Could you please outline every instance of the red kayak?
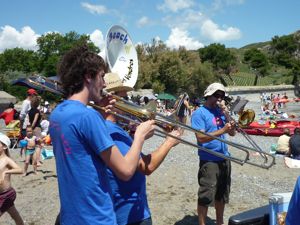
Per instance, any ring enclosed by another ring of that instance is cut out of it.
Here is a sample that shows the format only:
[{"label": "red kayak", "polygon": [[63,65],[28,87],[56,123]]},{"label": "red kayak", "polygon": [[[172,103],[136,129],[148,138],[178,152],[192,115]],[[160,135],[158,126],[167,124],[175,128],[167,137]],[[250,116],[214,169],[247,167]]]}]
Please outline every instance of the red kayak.
[{"label": "red kayak", "polygon": [[287,99],[283,98],[282,99],[278,99],[274,100],[274,103],[282,103],[295,102],[299,102],[300,100],[300,98]]},{"label": "red kayak", "polygon": [[261,124],[257,122],[252,122],[248,127],[244,128],[242,128],[247,134],[254,135],[273,136],[279,136],[283,134],[284,133],[284,129],[286,128],[290,129],[290,132],[291,136],[294,132],[294,130],[296,127],[300,128],[300,121],[295,121],[281,120],[280,121],[276,121],[272,124],[270,121],[265,122],[267,123]]}]

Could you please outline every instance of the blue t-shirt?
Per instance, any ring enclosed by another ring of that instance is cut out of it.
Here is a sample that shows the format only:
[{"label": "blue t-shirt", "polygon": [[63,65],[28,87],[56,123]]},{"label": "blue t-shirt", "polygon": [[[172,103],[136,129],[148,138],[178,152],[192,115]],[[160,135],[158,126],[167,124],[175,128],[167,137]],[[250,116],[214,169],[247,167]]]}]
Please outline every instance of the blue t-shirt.
[{"label": "blue t-shirt", "polygon": [[[191,123],[192,127],[198,130],[206,131],[204,132],[206,133],[210,133],[220,129],[223,128],[226,122],[224,114],[223,114],[219,108],[211,108],[213,109],[203,106],[199,108],[194,112],[193,113],[191,119]],[[198,145],[210,150],[229,156],[228,148],[226,144],[225,143],[218,140],[212,140],[212,141],[204,143],[199,143],[198,141]],[[198,154],[201,160],[214,161],[220,161],[225,159],[213,155],[199,149]],[[224,134],[220,136],[218,137],[224,139],[225,139],[225,135]]]},{"label": "blue t-shirt", "polygon": [[292,196],[290,200],[287,214],[285,224],[288,225],[296,225],[300,224],[300,177],[298,177],[297,180]]},{"label": "blue t-shirt", "polygon": [[103,118],[98,112],[90,108],[78,101],[66,100],[57,106],[50,116],[50,134],[52,141],[56,162],[61,208],[60,217],[62,225],[84,225],[88,224],[99,225],[107,224],[108,225],[117,224],[112,202],[110,195],[110,190],[106,171],[106,167],[99,154],[114,145],[114,143],[109,135]]},{"label": "blue t-shirt", "polygon": [[[107,169],[109,180],[111,186],[112,192],[112,196],[117,219],[118,225],[123,225],[127,224],[141,221],[150,217],[150,212],[147,200],[146,191],[146,179],[144,175],[138,171],[136,171],[132,178],[128,181],[123,181],[117,178],[117,176],[109,169]],[[125,156],[129,150],[131,146],[133,141],[129,134],[116,124],[112,122],[107,120],[106,123],[109,132],[112,138],[116,145],[119,149],[123,156]]]}]

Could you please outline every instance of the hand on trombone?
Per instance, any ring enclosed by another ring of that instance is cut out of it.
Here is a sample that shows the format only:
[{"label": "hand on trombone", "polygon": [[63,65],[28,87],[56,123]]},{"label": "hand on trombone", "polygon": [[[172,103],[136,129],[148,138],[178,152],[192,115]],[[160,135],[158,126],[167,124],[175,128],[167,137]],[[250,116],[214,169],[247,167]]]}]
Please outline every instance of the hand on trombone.
[{"label": "hand on trombone", "polygon": [[113,108],[116,102],[116,101],[111,94],[106,92],[106,93],[101,95],[101,98],[98,99],[98,101],[95,101],[94,104],[90,104],[93,106],[99,106],[99,108],[97,108],[93,107],[98,110],[101,114],[105,113],[109,113]]},{"label": "hand on trombone", "polygon": [[[183,129],[181,128],[177,128],[168,133],[170,135],[166,137],[165,143],[167,143],[170,147],[174,147],[178,144],[180,143],[180,139],[178,139],[182,136],[183,132]],[[173,136],[175,137],[172,137]]]},{"label": "hand on trombone", "polygon": [[153,136],[155,128],[155,121],[153,120],[148,120],[148,121],[140,123],[136,128],[135,134],[134,135],[134,139],[137,139],[142,138],[146,140],[147,139]]},{"label": "hand on trombone", "polygon": [[227,123],[225,125],[222,129],[224,130],[224,133],[228,133],[230,136],[234,136],[236,131],[236,123],[234,119],[230,116],[230,112],[224,100],[217,102],[217,103],[219,107],[222,111],[226,118]]},{"label": "hand on trombone", "polygon": [[227,122],[222,129],[223,131],[224,129],[224,133],[228,133],[230,136],[234,136],[236,131],[236,127],[235,123],[236,125],[235,121],[231,120],[232,121]]}]

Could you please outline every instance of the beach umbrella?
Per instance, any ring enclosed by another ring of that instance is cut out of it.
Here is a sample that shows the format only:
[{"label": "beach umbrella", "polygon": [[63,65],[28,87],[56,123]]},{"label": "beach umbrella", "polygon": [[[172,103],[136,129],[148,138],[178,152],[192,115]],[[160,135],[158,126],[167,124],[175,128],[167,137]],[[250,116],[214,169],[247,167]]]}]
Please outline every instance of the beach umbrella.
[{"label": "beach umbrella", "polygon": [[12,85],[23,86],[35,89],[39,91],[47,91],[51,90],[53,93],[61,95],[62,93],[62,92],[57,84],[55,78],[54,77],[50,79],[45,77],[39,76],[29,76],[31,77],[20,78],[15,80],[11,82]]},{"label": "beach umbrella", "polygon": [[150,100],[156,100],[157,98],[155,95],[151,94],[145,94],[147,95],[143,95],[140,99],[142,101],[144,101],[145,96],[146,97]]},{"label": "beach umbrella", "polygon": [[168,93],[162,93],[158,95],[157,98],[161,100],[176,100],[176,97]]}]

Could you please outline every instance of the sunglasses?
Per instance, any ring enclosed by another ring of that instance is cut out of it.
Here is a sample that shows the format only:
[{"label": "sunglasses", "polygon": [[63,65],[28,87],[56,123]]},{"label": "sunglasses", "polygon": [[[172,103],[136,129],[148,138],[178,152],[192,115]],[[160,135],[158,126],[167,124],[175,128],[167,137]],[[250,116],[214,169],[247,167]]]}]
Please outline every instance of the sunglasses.
[{"label": "sunglasses", "polygon": [[225,97],[225,95],[223,94],[217,93],[213,93],[215,94],[211,95],[218,99],[221,98],[219,99],[224,99]]}]

